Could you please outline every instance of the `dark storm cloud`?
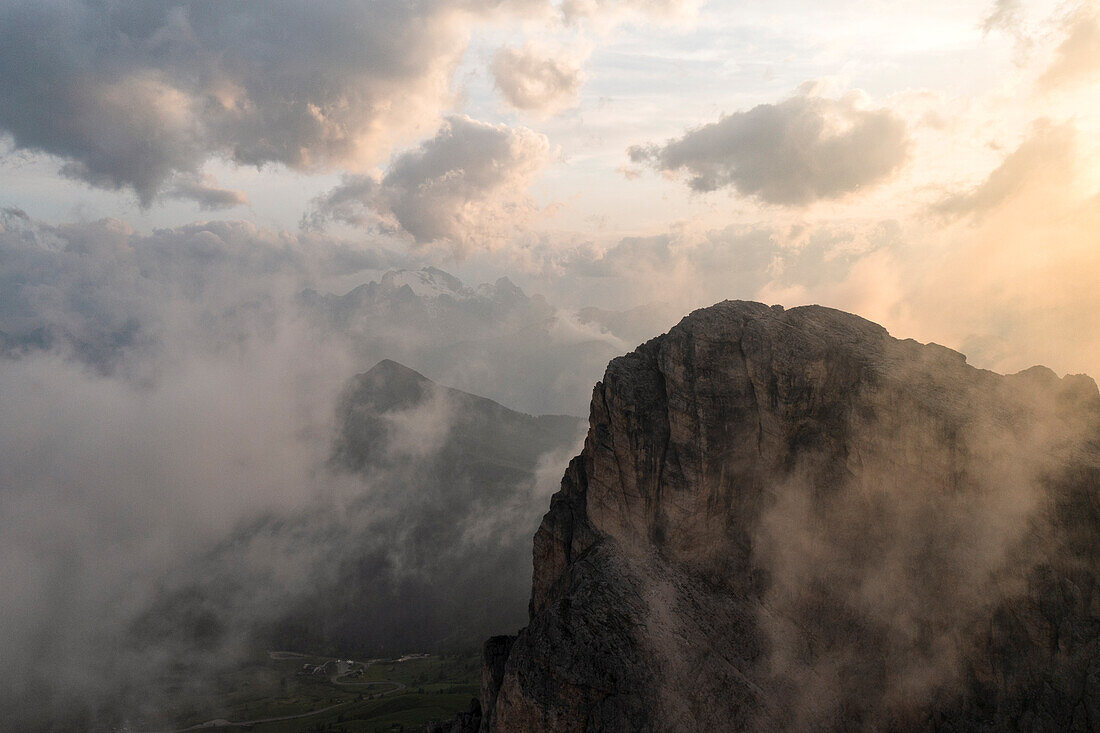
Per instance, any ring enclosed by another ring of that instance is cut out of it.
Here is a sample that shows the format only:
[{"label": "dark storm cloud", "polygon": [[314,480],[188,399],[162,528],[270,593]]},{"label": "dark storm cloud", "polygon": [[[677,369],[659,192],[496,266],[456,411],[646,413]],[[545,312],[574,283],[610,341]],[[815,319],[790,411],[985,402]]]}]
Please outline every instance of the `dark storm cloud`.
[{"label": "dark storm cloud", "polygon": [[65,161],[64,173],[109,189],[133,189],[144,204],[151,203],[173,172],[197,173],[206,159],[218,155],[249,166],[277,163],[301,170],[359,167],[376,159],[397,138],[432,122],[449,96],[449,79],[466,43],[468,22],[493,11],[541,8],[542,0],[420,0],[334,1],[321,3],[286,0],[240,2],[159,0],[102,3],[91,0],[13,0],[0,6],[0,129],[12,134],[16,147],[53,154]]},{"label": "dark storm cloud", "polygon": [[381,180],[366,176],[351,177],[317,202],[313,223],[331,218],[358,225],[377,224],[405,232],[419,245],[445,240],[461,256],[476,247],[493,247],[536,211],[526,192],[530,180],[547,162],[550,148],[545,136],[526,128],[511,128],[479,122],[460,115],[447,118],[436,136],[395,157]]},{"label": "dark storm cloud", "polygon": [[668,173],[685,172],[692,190],[703,192],[730,187],[747,196],[755,196],[767,203],[796,206],[839,197],[885,180],[907,160],[911,142],[904,122],[887,109],[868,110],[860,107],[850,95],[838,100],[802,94],[776,104],[762,104],[747,111],[735,113],[710,124],[688,131],[684,136],[661,145],[634,146],[628,150],[631,160]]}]

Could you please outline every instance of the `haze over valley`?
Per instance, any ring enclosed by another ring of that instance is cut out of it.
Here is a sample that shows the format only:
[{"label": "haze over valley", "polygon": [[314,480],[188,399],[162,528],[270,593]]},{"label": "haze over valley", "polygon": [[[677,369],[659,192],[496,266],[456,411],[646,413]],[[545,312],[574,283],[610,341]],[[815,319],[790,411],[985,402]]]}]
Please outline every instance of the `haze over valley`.
[{"label": "haze over valley", "polygon": [[1095,0],[923,2],[644,0],[0,0],[0,731],[371,730],[1099,730],[1097,401],[1100,313],[1100,9]]}]

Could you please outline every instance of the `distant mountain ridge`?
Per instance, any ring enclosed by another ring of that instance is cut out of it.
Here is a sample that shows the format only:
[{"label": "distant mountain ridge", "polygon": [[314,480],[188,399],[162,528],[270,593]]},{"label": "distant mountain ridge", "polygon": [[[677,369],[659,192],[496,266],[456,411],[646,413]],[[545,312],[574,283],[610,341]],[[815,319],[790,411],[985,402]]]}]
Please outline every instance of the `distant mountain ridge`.
[{"label": "distant mountain ridge", "polygon": [[[426,267],[419,270],[393,270],[385,272],[378,280],[362,284],[342,295],[321,293],[308,289],[301,293],[300,300],[336,326],[350,329],[383,327],[386,323],[373,321],[374,317],[384,313],[412,319],[423,319],[422,325],[435,337],[447,340],[483,332],[487,329],[513,324],[527,324],[553,317],[555,309],[539,296],[530,298],[507,278],[501,278],[494,284],[482,284],[474,288],[469,287],[456,277],[434,267]],[[459,322],[465,324],[466,332],[448,330]]]},{"label": "distant mountain ridge", "polygon": [[383,360],[370,370],[354,378],[345,393],[338,413],[341,427],[334,451],[334,461],[356,470],[364,470],[386,457],[377,450],[385,438],[384,416],[388,413],[413,409],[429,400],[439,400],[447,410],[451,433],[446,447],[432,459],[455,467],[478,461],[492,460],[527,470],[550,445],[555,445],[575,435],[581,422],[576,417],[561,415],[532,416],[512,410],[492,400],[455,389],[439,386],[418,372],[391,360]]},{"label": "distant mountain ridge", "polygon": [[[609,311],[591,311],[582,316],[557,309],[539,295],[530,296],[506,278],[471,288],[443,270],[429,267],[418,270],[393,270],[342,295],[303,291],[298,300],[305,313],[323,328],[344,336],[364,359],[390,358],[417,368],[435,380],[534,413],[583,414],[585,395],[609,359],[636,341],[638,314],[621,316]],[[623,323],[627,340],[613,330]]]},{"label": "distant mountain ridge", "polygon": [[[374,309],[409,307],[419,304],[426,312],[435,311],[434,315],[455,318],[466,316],[488,317],[498,323],[509,318],[538,319],[552,316],[554,310],[540,297],[529,298],[506,277],[499,278],[495,284],[482,284],[474,288],[469,287],[456,277],[434,267],[426,267],[419,270],[393,270],[385,272],[379,280],[361,284],[343,295],[325,294],[312,290],[304,290],[300,297],[303,302],[322,311],[337,324],[350,326],[363,319]],[[477,326],[484,328],[488,323],[479,322]]]},{"label": "distant mountain ridge", "polygon": [[[526,550],[550,487],[540,487],[537,474],[543,456],[565,456],[580,436],[581,420],[567,416],[533,416],[513,411],[493,401],[439,385],[395,361],[385,360],[351,380],[337,404],[337,431],[328,468],[348,489],[336,504],[322,497],[294,512],[271,513],[246,524],[200,562],[169,583],[158,602],[136,621],[135,638],[175,649],[177,667],[198,651],[201,665],[218,654],[232,660],[239,646],[358,656],[395,656],[413,651],[470,650],[487,635],[523,623],[530,580],[530,557]],[[487,603],[469,603],[474,590]]]}]

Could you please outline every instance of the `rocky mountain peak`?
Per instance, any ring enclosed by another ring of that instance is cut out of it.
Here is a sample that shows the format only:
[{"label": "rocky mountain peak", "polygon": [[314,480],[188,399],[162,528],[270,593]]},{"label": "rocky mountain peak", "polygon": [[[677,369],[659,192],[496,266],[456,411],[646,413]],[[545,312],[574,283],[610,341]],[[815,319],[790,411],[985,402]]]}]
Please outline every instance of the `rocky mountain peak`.
[{"label": "rocky mountain peak", "polygon": [[447,296],[457,299],[465,299],[474,296],[472,289],[468,288],[456,277],[434,267],[426,267],[419,270],[392,270],[385,273],[379,282],[382,292],[390,292],[407,287],[415,296],[423,298],[432,298]]},{"label": "rocky mountain peak", "polygon": [[894,339],[880,326],[851,314],[815,306],[789,309],[729,300],[691,314],[668,333],[611,362],[593,392],[588,435],[582,453],[572,460],[535,537],[530,623],[514,640],[493,639],[482,698],[482,730],[1095,730],[1100,712],[1100,398],[1093,380],[1036,369],[1007,377],[970,367],[963,356],[944,347]]},{"label": "rocky mountain peak", "polygon": [[434,385],[427,377],[404,365],[389,359],[383,359],[368,371],[355,377],[352,388],[359,404],[368,404],[374,408],[383,411],[412,405],[420,401]]}]

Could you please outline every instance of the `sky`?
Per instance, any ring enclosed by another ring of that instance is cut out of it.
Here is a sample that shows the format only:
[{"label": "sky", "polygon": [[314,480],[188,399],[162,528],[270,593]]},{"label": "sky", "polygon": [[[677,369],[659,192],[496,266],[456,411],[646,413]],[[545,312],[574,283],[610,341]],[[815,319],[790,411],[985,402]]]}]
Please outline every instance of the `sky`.
[{"label": "sky", "polygon": [[[193,0],[0,0],[0,617],[0,658],[65,659],[76,677],[53,680],[72,689],[103,650],[85,640],[118,638],[170,575],[258,516],[340,515],[355,496],[394,495],[394,487],[328,473],[340,396],[349,379],[388,357],[442,384],[489,397],[523,412],[583,414],[607,360],[666,330],[691,310],[726,299],[832,306],[881,323],[895,336],[956,348],[975,366],[1009,374],[1042,363],[1061,375],[1100,370],[1100,7],[1094,2],[844,2],[676,0]],[[520,487],[524,517],[538,518],[570,452],[556,451],[539,465],[538,491]],[[25,698],[23,674],[0,676],[0,707]],[[426,319],[397,308],[405,282],[427,299]],[[431,503],[406,486],[410,507]]]},{"label": "sky", "polygon": [[477,281],[504,275],[562,305],[625,308],[661,301],[679,312],[728,297],[837,306],[881,322],[895,333],[960,348],[981,366],[1010,371],[1043,361],[1059,372],[1097,371],[1096,304],[1100,29],[1095,3],[709,2],[694,0],[489,0],[399,2],[259,3],[6,0],[0,54],[0,203],[54,226],[117,219],[140,234],[214,220],[241,220],[270,233],[320,232],[361,248],[382,246]]}]

